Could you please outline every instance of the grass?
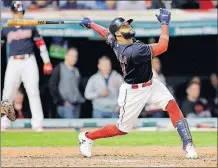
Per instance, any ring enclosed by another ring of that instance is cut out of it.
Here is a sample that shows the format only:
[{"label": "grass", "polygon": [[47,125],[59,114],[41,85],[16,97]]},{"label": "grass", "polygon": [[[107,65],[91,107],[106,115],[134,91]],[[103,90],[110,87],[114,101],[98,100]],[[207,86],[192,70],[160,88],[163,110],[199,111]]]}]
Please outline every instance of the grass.
[{"label": "grass", "polygon": [[[52,146],[78,146],[78,132],[45,132],[41,133],[33,132],[2,132],[1,135],[1,147],[21,147]],[[115,137],[107,139],[101,139],[95,142],[95,146],[177,146],[181,145],[180,137],[178,136],[177,132],[132,132],[127,135]],[[193,132],[192,134],[194,142],[196,146],[217,146],[217,132]]]}]

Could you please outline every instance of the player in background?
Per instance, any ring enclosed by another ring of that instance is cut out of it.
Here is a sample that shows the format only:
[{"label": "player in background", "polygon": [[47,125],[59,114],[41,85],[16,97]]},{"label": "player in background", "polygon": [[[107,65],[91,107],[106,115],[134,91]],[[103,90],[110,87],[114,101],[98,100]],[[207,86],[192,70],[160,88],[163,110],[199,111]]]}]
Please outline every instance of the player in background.
[{"label": "player in background", "polygon": [[9,100],[3,100],[5,101],[1,101],[0,112],[1,110],[1,118],[5,116],[10,120],[13,121],[15,121],[16,117],[15,115],[15,111],[13,106],[12,104],[7,101]]},{"label": "player in background", "polygon": [[[44,119],[42,108],[39,92],[39,75],[38,68],[36,60],[34,53],[34,45],[36,44],[40,51],[40,54],[43,60],[44,64],[43,70],[45,74],[51,74],[52,70],[52,65],[50,61],[47,49],[45,43],[43,39],[39,34],[35,26],[16,26],[14,27],[6,27],[1,30],[1,43],[7,43],[9,47],[9,57],[8,64],[6,70],[4,84],[3,95],[2,99],[7,100],[12,104],[16,93],[22,81],[23,82],[28,96],[31,111],[32,115],[31,123],[33,131],[43,131],[42,125],[43,117]],[[17,1],[12,3],[11,8],[13,19],[23,19],[25,11],[21,1]],[[1,126],[2,130],[6,129],[10,123],[7,117],[5,115],[1,120]]]},{"label": "player in background", "polygon": [[148,103],[157,105],[168,112],[173,125],[177,130],[183,143],[183,148],[186,153],[186,158],[197,158],[198,156],[195,150],[188,124],[175,100],[166,87],[156,79],[152,78],[153,75],[152,70],[151,59],[165,52],[168,48],[169,36],[169,29],[168,25],[171,18],[171,13],[164,9],[160,9],[160,14],[156,16],[161,24],[161,34],[158,43],[148,44],[143,43],[134,39],[135,33],[131,25],[132,19],[126,20],[120,17],[113,20],[110,25],[109,30],[95,23],[88,18],[84,18],[80,24],[82,26],[86,28],[90,28],[94,30],[105,39],[108,44],[112,47],[122,67],[125,82],[121,85],[119,94],[118,103],[120,107],[120,113],[118,121],[116,125],[107,125],[102,128],[92,132],[83,132],[79,134],[80,150],[83,155],[87,157],[91,157],[91,148],[93,143],[96,139],[112,137],[127,134],[132,128],[144,106]]}]

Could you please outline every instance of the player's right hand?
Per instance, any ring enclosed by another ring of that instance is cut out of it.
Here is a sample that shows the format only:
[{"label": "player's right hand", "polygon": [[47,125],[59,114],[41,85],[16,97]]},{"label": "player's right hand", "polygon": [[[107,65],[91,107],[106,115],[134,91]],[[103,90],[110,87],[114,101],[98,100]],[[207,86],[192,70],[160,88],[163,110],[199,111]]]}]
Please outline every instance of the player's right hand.
[{"label": "player's right hand", "polygon": [[160,8],[160,14],[159,15],[155,15],[161,24],[167,24],[168,25],[171,19],[171,12],[170,12],[165,9]]},{"label": "player's right hand", "polygon": [[109,90],[108,89],[104,89],[99,95],[101,97],[105,97],[109,94]]},{"label": "player's right hand", "polygon": [[91,21],[90,19],[85,17],[80,23],[80,27],[81,25],[82,27],[90,29],[90,25]]}]

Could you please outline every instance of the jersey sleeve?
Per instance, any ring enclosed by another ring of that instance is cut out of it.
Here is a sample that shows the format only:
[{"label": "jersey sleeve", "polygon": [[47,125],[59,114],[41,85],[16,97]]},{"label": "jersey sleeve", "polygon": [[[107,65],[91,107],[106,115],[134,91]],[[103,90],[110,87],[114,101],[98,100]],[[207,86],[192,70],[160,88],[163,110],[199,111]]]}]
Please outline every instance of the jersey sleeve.
[{"label": "jersey sleeve", "polygon": [[35,42],[37,39],[41,39],[42,38],[39,33],[36,27],[33,27],[32,32],[32,37]]},{"label": "jersey sleeve", "polygon": [[115,46],[116,40],[114,36],[112,34],[108,33],[108,35],[106,37],[106,43],[112,48]]},{"label": "jersey sleeve", "polygon": [[138,64],[145,62],[147,62],[147,61],[152,59],[152,50],[150,45],[142,43],[136,43],[134,46],[132,53],[132,58],[135,63]]}]

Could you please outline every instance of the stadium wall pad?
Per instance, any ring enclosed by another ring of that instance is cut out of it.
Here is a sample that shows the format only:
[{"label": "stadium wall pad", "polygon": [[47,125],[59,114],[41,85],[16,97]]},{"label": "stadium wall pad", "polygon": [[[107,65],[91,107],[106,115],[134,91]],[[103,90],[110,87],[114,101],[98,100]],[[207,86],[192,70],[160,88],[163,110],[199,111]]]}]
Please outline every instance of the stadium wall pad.
[{"label": "stadium wall pad", "polygon": [[[117,119],[44,119],[43,123],[43,127],[46,128],[71,128],[76,130],[77,131],[84,128],[95,128],[104,126],[108,124],[116,123]],[[172,125],[169,118],[153,119],[147,118],[143,119],[142,118],[138,119],[134,126],[133,130],[144,131],[168,131],[175,130]],[[217,131],[217,118],[190,118],[192,119],[187,119],[190,127],[192,131]],[[17,129],[18,128],[30,128],[31,126],[31,120],[29,119],[17,119],[15,122],[11,123],[10,127],[9,128]]]}]

